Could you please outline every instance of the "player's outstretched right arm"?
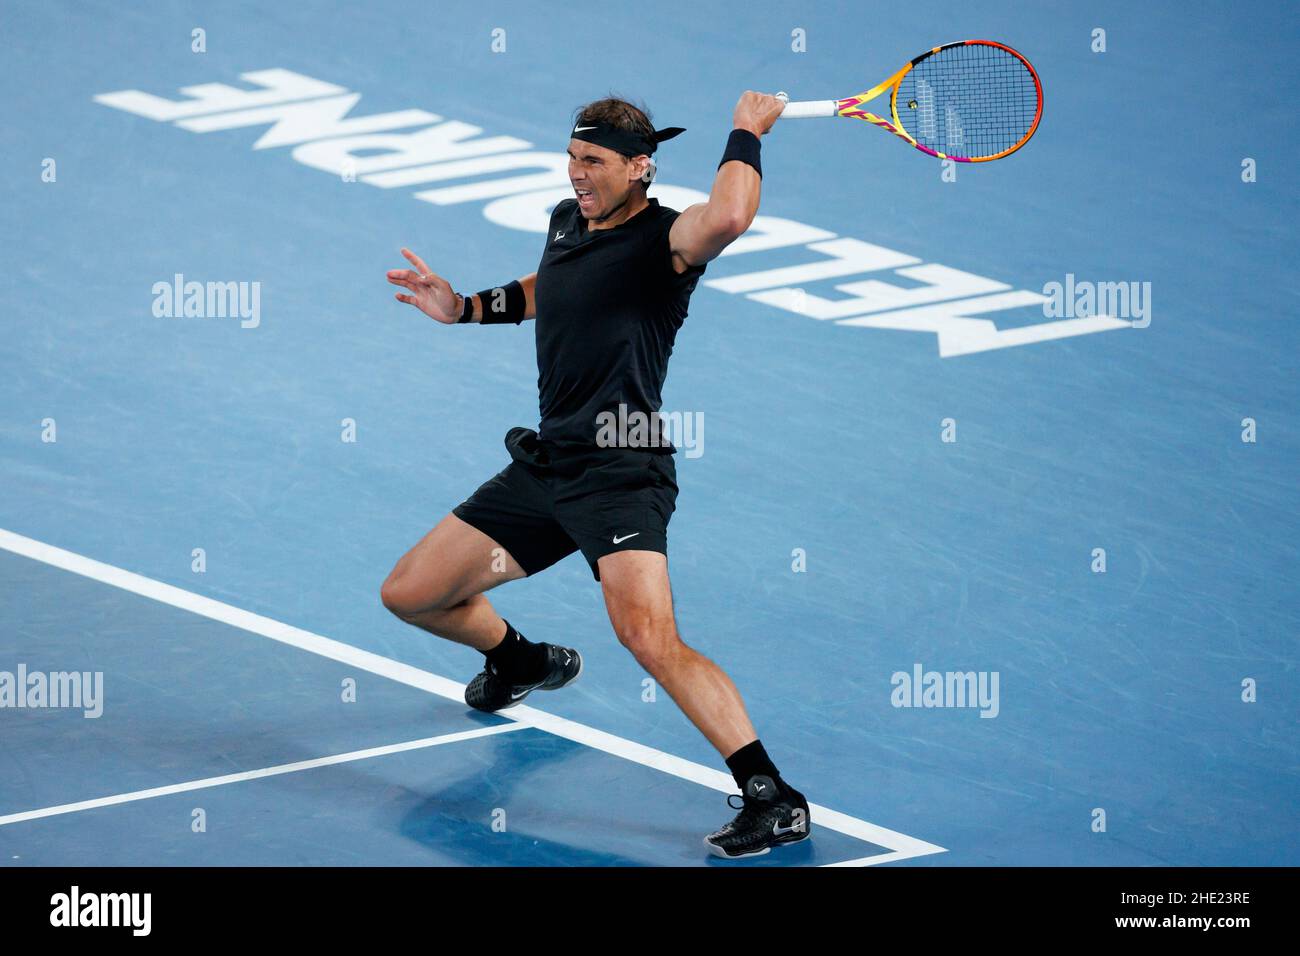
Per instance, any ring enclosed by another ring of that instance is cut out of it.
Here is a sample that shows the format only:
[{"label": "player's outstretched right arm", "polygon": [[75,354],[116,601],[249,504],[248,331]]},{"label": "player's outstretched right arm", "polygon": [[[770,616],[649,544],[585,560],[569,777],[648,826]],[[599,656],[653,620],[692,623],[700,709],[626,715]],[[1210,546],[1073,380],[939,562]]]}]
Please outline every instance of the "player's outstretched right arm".
[{"label": "player's outstretched right arm", "polygon": [[[431,271],[419,256],[404,247],[401,252],[416,269],[391,270],[386,274],[390,283],[406,288],[411,294],[396,293],[398,300],[414,306],[440,323],[453,324],[462,321],[466,298],[453,290],[449,282]],[[508,316],[500,314],[509,306],[517,307],[509,294],[509,286],[473,294],[469,322],[482,323],[488,310],[492,311],[485,321],[516,321],[517,316]],[[534,318],[536,313],[534,288],[536,277],[534,273],[516,281],[523,294],[521,320]]]},{"label": "player's outstretched right arm", "polygon": [[675,220],[670,232],[670,242],[676,271],[710,262],[750,227],[759,207],[761,180],[759,159],[760,137],[769,131],[785,107],[785,102],[777,97],[747,90],[738,102],[733,115],[733,129],[708,200],[688,207]]}]

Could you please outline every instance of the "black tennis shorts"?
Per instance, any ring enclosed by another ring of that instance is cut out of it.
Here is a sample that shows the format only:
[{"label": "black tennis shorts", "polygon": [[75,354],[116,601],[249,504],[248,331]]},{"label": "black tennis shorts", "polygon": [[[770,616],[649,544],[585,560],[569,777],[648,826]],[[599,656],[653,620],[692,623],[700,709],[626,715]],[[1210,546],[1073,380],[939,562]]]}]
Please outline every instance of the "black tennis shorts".
[{"label": "black tennis shorts", "polygon": [[515,559],[529,576],[537,573],[580,549],[599,582],[598,560],[605,555],[624,550],[646,550],[667,554],[667,530],[678,492],[673,455],[620,448],[596,448],[564,451],[543,444],[534,430],[517,427],[507,433],[505,443],[513,461],[452,511],[457,517],[491,537]]}]

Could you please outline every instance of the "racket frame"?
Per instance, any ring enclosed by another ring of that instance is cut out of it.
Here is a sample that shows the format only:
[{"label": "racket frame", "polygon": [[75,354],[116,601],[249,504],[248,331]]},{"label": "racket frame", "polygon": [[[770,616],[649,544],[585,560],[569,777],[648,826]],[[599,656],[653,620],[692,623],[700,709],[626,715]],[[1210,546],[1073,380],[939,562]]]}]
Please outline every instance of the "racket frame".
[{"label": "racket frame", "polygon": [[[1041,83],[1036,71],[1026,58],[1017,51],[999,42],[988,40],[964,40],[940,45],[914,58],[894,74],[873,88],[857,95],[836,100],[804,101],[787,103],[781,118],[807,118],[836,116],[863,120],[892,133],[922,152],[940,159],[949,159],[959,162],[985,162],[1006,157],[1020,148],[1031,139],[1040,122],[1043,108],[1043,95]],[[902,80],[917,64],[943,50],[964,45],[987,45],[1006,51],[1017,58],[1028,70],[1034,82],[1037,96],[1037,109],[1032,123],[1026,134],[1013,146],[994,155],[983,157],[958,157],[936,151],[917,142],[904,128],[898,114],[897,97]],[[890,89],[890,113],[892,122],[864,109],[862,106],[880,95]]]}]

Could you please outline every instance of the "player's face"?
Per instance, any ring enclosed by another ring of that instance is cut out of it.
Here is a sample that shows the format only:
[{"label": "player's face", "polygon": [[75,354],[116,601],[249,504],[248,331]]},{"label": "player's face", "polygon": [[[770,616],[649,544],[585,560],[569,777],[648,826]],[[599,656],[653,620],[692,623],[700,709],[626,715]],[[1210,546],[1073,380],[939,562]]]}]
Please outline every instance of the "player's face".
[{"label": "player's face", "polygon": [[589,220],[604,220],[627,203],[635,182],[634,169],[629,158],[612,149],[572,138],[568,151],[569,157],[568,174],[583,216]]}]

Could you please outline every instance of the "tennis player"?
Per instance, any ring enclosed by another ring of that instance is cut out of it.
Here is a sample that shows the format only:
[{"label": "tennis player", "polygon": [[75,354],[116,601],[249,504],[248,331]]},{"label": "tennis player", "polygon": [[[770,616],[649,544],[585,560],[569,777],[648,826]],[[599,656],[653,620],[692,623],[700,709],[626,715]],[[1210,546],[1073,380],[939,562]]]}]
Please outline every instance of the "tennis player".
[{"label": "tennis player", "polygon": [[[483,592],[508,581],[533,575],[580,549],[601,585],[611,624],[620,641],[723,756],[742,794],[736,817],[704,840],[712,852],[727,859],[758,855],[810,836],[807,801],[782,778],[757,736],[735,685],[716,663],[684,644],[675,624],[667,561],[667,528],[678,491],[672,447],[657,424],[669,358],[692,293],[707,264],[747,230],[760,206],[760,142],[785,107],[779,98],[748,91],[741,97],[708,201],[677,212],[646,196],[658,144],[685,131],[678,127],[656,130],[642,108],[612,96],[578,109],[568,145],[569,175],[575,195],[554,207],[537,272],[494,289],[464,297],[407,248],[401,252],[416,269],[389,270],[387,280],[408,290],[395,296],[442,323],[517,324],[535,317],[540,413],[539,430],[513,428],[505,438],[512,461],[471,495],[399,560],[381,588],[382,603],[400,619],[485,654],[485,667],[466,688],[467,705],[491,713],[517,704],[535,690],[559,690],[579,677],[583,660],[576,649],[529,641],[493,609]],[[609,428],[612,420],[636,421],[635,412],[657,425],[628,433]]]}]

